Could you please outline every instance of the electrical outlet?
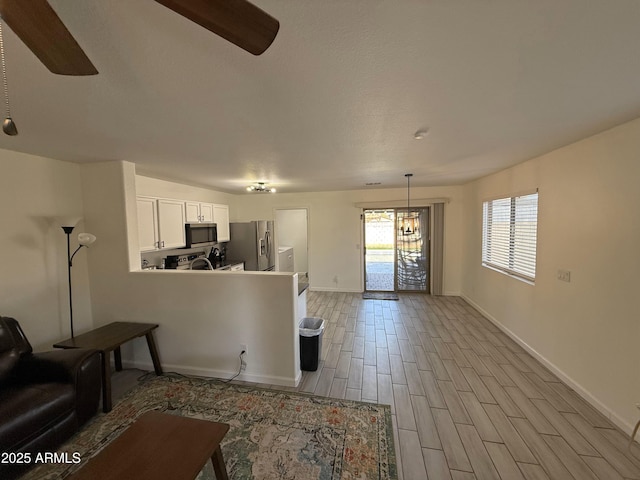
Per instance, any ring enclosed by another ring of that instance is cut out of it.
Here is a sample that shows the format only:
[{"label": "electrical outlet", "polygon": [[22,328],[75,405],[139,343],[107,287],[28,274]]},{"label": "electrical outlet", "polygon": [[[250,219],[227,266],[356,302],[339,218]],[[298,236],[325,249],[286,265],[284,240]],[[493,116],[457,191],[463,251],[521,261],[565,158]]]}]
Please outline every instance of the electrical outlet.
[{"label": "electrical outlet", "polygon": [[248,353],[248,346],[245,344],[241,344],[240,347],[240,351],[245,353],[243,354],[247,355]]},{"label": "electrical outlet", "polygon": [[571,272],[567,270],[558,270],[557,273],[557,279],[561,281],[567,282],[571,282]]}]

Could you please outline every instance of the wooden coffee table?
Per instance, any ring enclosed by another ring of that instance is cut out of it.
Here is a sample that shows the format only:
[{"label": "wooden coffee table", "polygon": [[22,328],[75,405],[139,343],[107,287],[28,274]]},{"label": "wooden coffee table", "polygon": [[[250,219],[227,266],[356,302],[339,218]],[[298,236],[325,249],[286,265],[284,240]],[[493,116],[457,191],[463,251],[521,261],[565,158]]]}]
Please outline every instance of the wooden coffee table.
[{"label": "wooden coffee table", "polygon": [[158,324],[137,323],[129,322],[115,322],[55,344],[52,347],[65,349],[74,348],[84,348],[100,350],[102,358],[102,383],[103,411],[108,412],[112,409],[110,351],[114,352],[115,367],[117,371],[122,370],[121,352],[120,346],[129,341],[142,336],[146,337],[147,342],[156,375],[162,375],[162,369],[152,331],[157,328]]},{"label": "wooden coffee table", "polygon": [[73,480],[121,480],[125,479],[146,480],[193,480],[205,465],[210,457],[217,480],[228,480],[226,469],[222,455],[220,444],[229,428],[227,424],[154,412],[146,412],[134,424],[77,472],[69,478]]}]

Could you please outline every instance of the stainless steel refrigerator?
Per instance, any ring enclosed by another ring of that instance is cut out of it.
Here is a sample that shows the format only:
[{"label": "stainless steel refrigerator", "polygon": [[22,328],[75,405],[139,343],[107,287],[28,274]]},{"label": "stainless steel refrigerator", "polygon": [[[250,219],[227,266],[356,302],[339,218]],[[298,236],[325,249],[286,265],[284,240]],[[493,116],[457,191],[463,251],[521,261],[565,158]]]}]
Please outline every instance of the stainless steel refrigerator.
[{"label": "stainless steel refrigerator", "polygon": [[226,244],[227,258],[235,260],[243,260],[245,263],[245,270],[252,271],[265,271],[274,270],[275,266],[275,257],[273,241],[273,221],[253,221],[247,222],[230,223],[230,241]]}]

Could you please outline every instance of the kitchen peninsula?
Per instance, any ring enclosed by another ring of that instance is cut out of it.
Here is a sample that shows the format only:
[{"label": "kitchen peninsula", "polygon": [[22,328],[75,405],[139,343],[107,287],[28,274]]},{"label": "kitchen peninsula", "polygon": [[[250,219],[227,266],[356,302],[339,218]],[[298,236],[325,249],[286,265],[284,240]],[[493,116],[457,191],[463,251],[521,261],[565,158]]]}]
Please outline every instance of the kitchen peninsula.
[{"label": "kitchen peninsula", "polygon": [[[299,299],[306,296],[306,290],[299,296],[297,274],[281,272],[234,272],[163,270],[141,270],[135,166],[131,162],[117,161],[87,165],[83,172],[83,180],[87,188],[85,199],[85,227],[102,240],[89,251],[94,328],[116,321],[159,324],[156,340],[164,371],[223,378],[229,378],[238,372],[241,345],[247,345],[247,368],[240,378],[249,381],[294,387],[300,381],[298,329],[298,318],[306,312],[300,310]],[[121,347],[123,365],[152,369],[145,343],[135,340]],[[185,195],[183,191],[175,192],[176,197]]]}]

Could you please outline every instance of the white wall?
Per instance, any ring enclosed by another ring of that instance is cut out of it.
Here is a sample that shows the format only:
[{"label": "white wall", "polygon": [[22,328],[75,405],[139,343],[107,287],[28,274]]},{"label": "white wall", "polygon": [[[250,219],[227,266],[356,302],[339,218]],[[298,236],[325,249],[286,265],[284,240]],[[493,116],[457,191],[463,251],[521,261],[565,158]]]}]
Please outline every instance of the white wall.
[{"label": "white wall", "polygon": [[[310,288],[314,290],[327,290],[361,292],[363,287],[362,276],[362,224],[360,218],[363,209],[354,205],[360,202],[383,202],[406,199],[406,189],[375,189],[333,192],[263,195],[238,195],[234,202],[236,214],[232,221],[268,220],[275,219],[275,209],[307,207],[309,212],[309,234],[308,243]],[[450,198],[450,202],[445,205],[444,290],[446,295],[457,295],[461,290],[461,261],[460,256],[463,209],[463,187],[411,187],[411,199]]]},{"label": "white wall", "polygon": [[[628,430],[637,420],[638,412],[634,404],[640,400],[640,318],[634,300],[640,289],[640,217],[636,210],[640,203],[640,120],[636,120],[465,186],[465,200],[462,291],[464,296],[527,345],[556,369],[561,375],[622,427]],[[539,211],[536,286],[529,285],[481,266],[482,201],[488,197],[507,196],[539,187]],[[562,282],[556,279],[557,269],[571,270],[571,283]]]},{"label": "white wall", "polygon": [[[293,247],[294,261],[294,271],[298,272],[302,274],[308,271],[308,224],[307,219],[308,213],[306,209],[276,209],[275,226],[276,233],[275,237],[278,247]],[[281,266],[277,265],[278,269]]]},{"label": "white wall", "polygon": [[[66,236],[54,216],[83,216],[82,188],[79,165],[0,149],[0,262],[2,273],[0,280],[0,315],[13,317],[18,320],[34,348],[38,350],[50,350],[53,343],[69,336],[69,316]],[[80,333],[91,328],[92,324],[87,268],[87,252],[84,248],[74,259],[72,276],[74,301],[74,331]],[[84,231],[84,226],[81,222],[72,233],[71,242],[72,250],[77,246],[77,234]]]},{"label": "white wall", "polygon": [[135,175],[135,184],[137,195],[161,197],[192,201],[230,205],[230,216],[233,215],[233,199],[237,196],[217,191],[164,180],[157,179],[140,175]]},{"label": "white wall", "polygon": [[[115,321],[133,321],[159,324],[156,335],[161,362],[167,371],[231,378],[239,366],[240,343],[248,345],[247,370],[239,379],[293,386],[300,376],[297,336],[297,276],[290,274],[251,272],[192,272],[168,271],[130,272],[139,267],[139,253],[137,249],[136,187],[138,183],[133,164],[126,162],[107,162],[82,165],[82,174],[85,196],[85,216],[87,224],[103,242],[91,252],[90,265],[94,317],[96,326]],[[151,368],[147,345],[143,338],[123,347],[123,359],[126,363]],[[164,195],[164,191],[146,190],[145,195]],[[177,191],[174,198],[190,198]]]}]

